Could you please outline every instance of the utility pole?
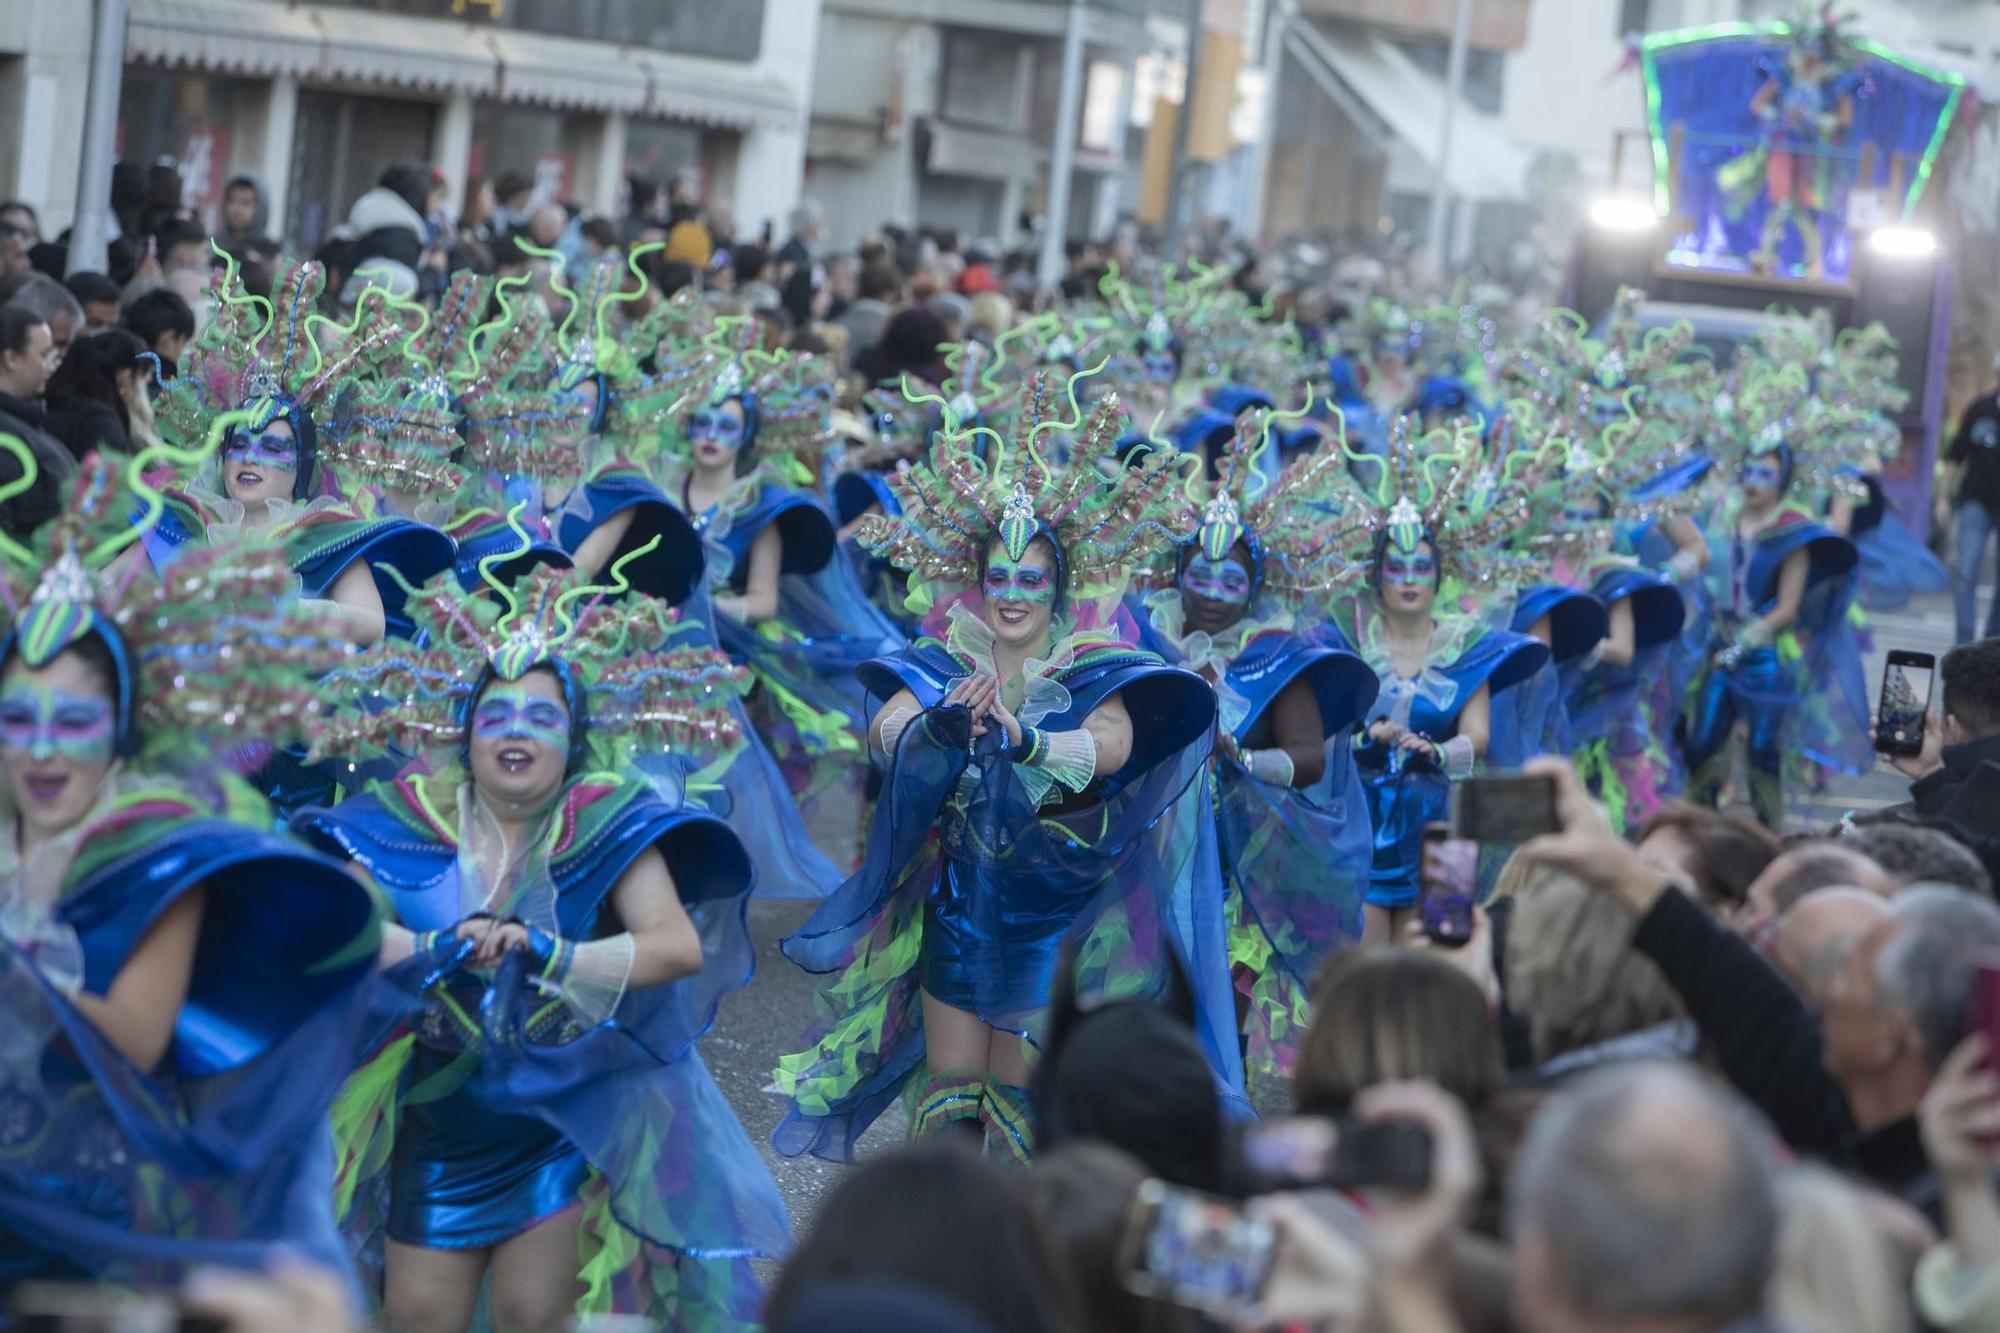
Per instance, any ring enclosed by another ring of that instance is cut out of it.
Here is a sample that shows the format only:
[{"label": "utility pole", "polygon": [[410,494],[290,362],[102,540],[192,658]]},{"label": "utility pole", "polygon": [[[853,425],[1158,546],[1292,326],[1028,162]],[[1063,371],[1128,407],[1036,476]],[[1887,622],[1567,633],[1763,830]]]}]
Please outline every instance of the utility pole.
[{"label": "utility pole", "polygon": [[[1267,200],[1270,168],[1279,120],[1279,105],[1282,94],[1282,72],[1286,54],[1284,42],[1297,15],[1297,0],[1277,0],[1265,14],[1262,63],[1265,85],[1260,141],[1253,147],[1250,179],[1240,223],[1246,234],[1255,237],[1266,230]],[[1311,199],[1308,195],[1306,221],[1310,224]]]},{"label": "utility pole", "polygon": [[95,0],[89,77],[75,207],[65,272],[106,272],[111,182],[114,159],[118,108],[126,41],[127,0]]},{"label": "utility pole", "polygon": [[1439,150],[1429,211],[1427,250],[1440,275],[1448,270],[1448,260],[1446,255],[1447,229],[1451,199],[1450,177],[1454,127],[1464,87],[1472,12],[1474,0],[1458,0],[1448,59],[1444,100],[1439,135]]},{"label": "utility pole", "polygon": [[1062,278],[1083,81],[1085,46],[1085,9],[1083,0],[1070,0],[1066,21],[1057,113],[1051,152],[1043,234],[1037,268],[1037,283],[1044,288],[1053,287]]},{"label": "utility pole", "polygon": [[1202,45],[1204,0],[1188,0],[1187,27],[1187,45],[1181,101],[1175,125],[1168,215],[1169,223],[1169,254],[1177,249],[1185,235],[1192,206],[1191,169],[1187,153],[1200,70],[1200,54]]}]

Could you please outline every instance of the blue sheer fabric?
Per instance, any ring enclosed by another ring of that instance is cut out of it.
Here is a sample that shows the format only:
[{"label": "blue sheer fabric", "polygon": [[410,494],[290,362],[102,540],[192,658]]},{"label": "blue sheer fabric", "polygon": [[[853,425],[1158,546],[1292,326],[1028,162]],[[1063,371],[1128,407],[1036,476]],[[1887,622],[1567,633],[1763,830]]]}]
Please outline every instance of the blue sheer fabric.
[{"label": "blue sheer fabric", "polygon": [[[789,1226],[775,1185],[695,1050],[724,995],[747,982],[754,964],[745,915],[752,868],[740,842],[719,819],[660,801],[653,788],[597,774],[576,778],[561,796],[564,835],[548,859],[559,934],[580,942],[618,931],[611,893],[642,851],[658,848],[703,945],[703,970],[673,983],[627,990],[609,1019],[586,1027],[536,990],[524,954],[510,954],[491,974],[448,967],[421,953],[384,974],[379,1007],[408,1028],[403,1059],[390,1073],[395,1099],[382,1127],[394,1149],[343,1143],[343,1167],[358,1171],[345,1224],[364,1263],[372,1258],[384,1226],[398,1241],[438,1248],[494,1243],[579,1203],[598,1258],[585,1266],[586,1282],[614,1308],[697,1329],[716,1319],[753,1322],[761,1296],[748,1259],[785,1251]],[[401,922],[415,931],[446,929],[461,919],[456,837],[437,816],[439,800],[410,779],[297,821],[304,835],[367,866]]]},{"label": "blue sheer fabric", "polygon": [[324,1120],[344,1071],[326,1056],[356,1041],[366,1019],[360,998],[374,967],[380,925],[368,895],[338,864],[267,833],[156,801],[104,835],[122,844],[67,886],[56,913],[83,945],[83,990],[102,997],[159,915],[186,893],[204,891],[201,928],[190,983],[166,1057],[155,1071],[142,1074],[114,1049],[11,939],[0,943],[0,1284],[39,1274],[164,1284],[204,1262],[261,1267],[283,1248],[344,1269],[331,1203],[331,1147]]},{"label": "blue sheer fabric", "polygon": [[1180,797],[1201,778],[1214,716],[1214,694],[1201,678],[1120,644],[1086,654],[1056,676],[1069,693],[1070,707],[1034,725],[1050,731],[1076,729],[1099,703],[1117,693],[1132,719],[1134,742],[1130,762],[1069,803],[1038,808],[993,732],[974,743],[968,711],[941,701],[970,668],[933,642],[869,665],[863,679],[878,698],[908,687],[924,711],[903,733],[887,766],[863,864],[783,947],[807,971],[831,975],[808,1050],[781,1063],[779,1085],[789,1112],[772,1136],[779,1152],[848,1160],[855,1142],[924,1062],[919,987],[1003,1030],[1034,1036],[1061,950],[1075,945],[1080,996],[1160,995],[1167,988],[1166,950],[1174,949],[1197,988],[1198,1028],[1225,1095],[1242,1106],[1242,1079],[1212,843],[1203,857],[1204,823],[1175,818]]}]

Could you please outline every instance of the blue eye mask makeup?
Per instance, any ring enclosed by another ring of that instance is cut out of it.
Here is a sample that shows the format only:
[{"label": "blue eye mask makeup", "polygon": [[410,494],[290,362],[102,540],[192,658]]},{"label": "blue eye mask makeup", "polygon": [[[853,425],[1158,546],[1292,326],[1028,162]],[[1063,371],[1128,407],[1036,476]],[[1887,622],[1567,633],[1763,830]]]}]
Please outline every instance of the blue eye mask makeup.
[{"label": "blue eye mask makeup", "polygon": [[516,685],[495,684],[483,696],[472,717],[472,735],[485,739],[522,739],[535,741],[561,752],[566,750],[569,742],[570,718],[562,704]]},{"label": "blue eye mask makeup", "polygon": [[983,583],[984,596],[990,600],[1054,605],[1056,587],[1053,572],[1038,563],[1015,562],[1002,557],[990,562]]},{"label": "blue eye mask makeup", "polygon": [[1758,462],[1746,462],[1741,468],[1738,475],[1741,483],[1747,486],[1759,486],[1775,489],[1780,485],[1782,478],[1782,470],[1776,463]]},{"label": "blue eye mask makeup", "polygon": [[17,680],[0,693],[0,748],[40,759],[59,756],[80,761],[108,762],[113,755],[115,730],[112,705],[106,699],[74,695],[27,680]]},{"label": "blue eye mask makeup", "polygon": [[297,472],[300,452],[296,439],[286,435],[266,431],[253,434],[239,432],[232,435],[223,447],[222,456],[227,461],[267,470]]},{"label": "blue eye mask makeup", "polygon": [[1249,575],[1239,562],[1232,560],[1215,561],[1204,555],[1197,555],[1189,561],[1182,577],[1182,591],[1210,601],[1235,606],[1248,605],[1251,591]]},{"label": "blue eye mask makeup", "polygon": [[705,409],[694,412],[688,419],[688,437],[691,444],[705,439],[712,440],[733,450],[741,448],[744,432],[744,422],[731,413]]},{"label": "blue eye mask makeup", "polygon": [[1408,557],[1397,554],[1391,554],[1384,557],[1381,568],[1381,579],[1384,584],[1405,585],[1428,585],[1437,581],[1438,567],[1434,557],[1421,555]]}]

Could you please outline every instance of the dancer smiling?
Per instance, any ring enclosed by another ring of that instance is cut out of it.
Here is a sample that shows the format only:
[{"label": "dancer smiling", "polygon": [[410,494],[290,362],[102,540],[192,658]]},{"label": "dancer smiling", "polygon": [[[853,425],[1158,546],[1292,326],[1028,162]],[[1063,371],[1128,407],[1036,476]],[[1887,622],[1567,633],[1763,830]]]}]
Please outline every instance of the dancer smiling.
[{"label": "dancer smiling", "polygon": [[[1122,594],[1132,564],[1169,545],[1184,521],[1171,504],[1178,480],[1162,455],[1117,467],[1118,404],[1103,400],[1088,423],[1030,419],[1013,441],[947,424],[930,457],[891,480],[903,513],[864,524],[861,542],[913,576],[932,599],[937,638],[863,668],[876,707],[868,736],[887,765],[864,864],[784,947],[808,971],[841,974],[826,987],[810,1048],[781,1062],[776,1081],[789,1113],[773,1136],[780,1151],[847,1159],[859,1135],[900,1091],[911,1090],[913,1135],[971,1122],[984,1128],[991,1150],[1019,1159],[1031,1148],[1025,1102],[1030,1045],[1064,940],[1080,940],[1081,992],[1155,993],[1165,985],[1163,949],[1186,947],[1178,925],[1193,840],[1169,813],[1200,772],[1214,715],[1214,692],[1201,680],[1094,628]],[[1182,958],[1198,990],[1203,1032],[1222,1087],[1241,1095],[1225,958]],[[1052,434],[1077,432],[1070,467],[1057,471],[1042,452]]]},{"label": "dancer smiling", "polygon": [[558,1328],[572,1311],[631,1311],[685,1329],[754,1321],[760,1297],[747,1258],[782,1251],[788,1232],[777,1192],[695,1050],[722,995],[747,981],[752,963],[743,911],[752,873],[741,843],[719,819],[665,800],[627,766],[632,752],[693,751],[699,763],[736,742],[725,701],[742,688],[742,678],[709,648],[678,646],[690,632],[661,604],[544,569],[518,586],[469,603],[443,578],[413,603],[431,649],[376,648],[326,682],[351,706],[324,727],[321,742],[340,753],[368,745],[431,753],[433,767],[296,822],[317,844],[352,859],[384,893],[397,923],[387,931],[388,977],[412,1009],[412,1031],[384,1047],[350,1083],[340,1105],[343,1213],[360,1241],[386,1232],[384,1303],[389,1324],[419,1333],[463,1330],[486,1281],[498,1327]]}]

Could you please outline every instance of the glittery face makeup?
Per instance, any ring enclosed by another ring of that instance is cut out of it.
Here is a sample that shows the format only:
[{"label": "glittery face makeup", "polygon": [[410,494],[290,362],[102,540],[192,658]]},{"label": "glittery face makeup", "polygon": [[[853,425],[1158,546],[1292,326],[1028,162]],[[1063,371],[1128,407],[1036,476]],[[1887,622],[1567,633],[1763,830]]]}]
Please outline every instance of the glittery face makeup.
[{"label": "glittery face makeup", "polygon": [[568,749],[570,726],[568,712],[561,703],[534,692],[517,682],[494,684],[485,692],[472,716],[472,734],[475,739],[488,740],[516,739],[533,741],[561,752]]},{"label": "glittery face makeup", "polygon": [[1776,463],[1759,461],[1752,461],[1744,463],[1739,471],[1738,478],[1741,484],[1747,488],[1761,488],[1776,491],[1780,485],[1782,474],[1780,467]]},{"label": "glittery face makeup", "polygon": [[690,446],[698,456],[717,457],[736,454],[742,448],[745,425],[740,405],[730,402],[714,407],[698,409],[689,416],[687,430]]},{"label": "glittery face makeup", "polygon": [[1438,568],[1434,556],[1425,554],[1407,556],[1399,552],[1392,550],[1384,554],[1381,565],[1381,580],[1385,585],[1404,586],[1429,586],[1437,580]]},{"label": "glittery face makeup", "polygon": [[274,430],[268,427],[259,433],[238,432],[231,435],[223,446],[222,456],[226,464],[233,467],[238,465],[252,469],[295,473],[298,467],[299,455],[297,442],[288,429]]},{"label": "glittery face makeup", "polygon": [[1053,605],[1056,592],[1054,577],[1048,566],[1031,558],[1016,562],[1000,554],[989,562],[983,585],[984,595],[990,601],[1018,602],[1039,605]]},{"label": "glittery face makeup", "polygon": [[1561,510],[1560,525],[1567,529],[1580,529],[1601,521],[1602,513],[1594,506],[1579,504],[1565,504]]},{"label": "glittery face makeup", "polygon": [[113,755],[115,727],[111,701],[98,697],[75,695],[23,677],[10,682],[0,693],[0,748],[35,759],[58,757],[84,762],[108,763]]},{"label": "glittery face makeup", "polygon": [[1239,561],[1233,559],[1213,560],[1205,555],[1197,554],[1188,563],[1183,573],[1182,586],[1184,592],[1209,601],[1234,606],[1246,606],[1250,598],[1251,582],[1248,572]]}]

